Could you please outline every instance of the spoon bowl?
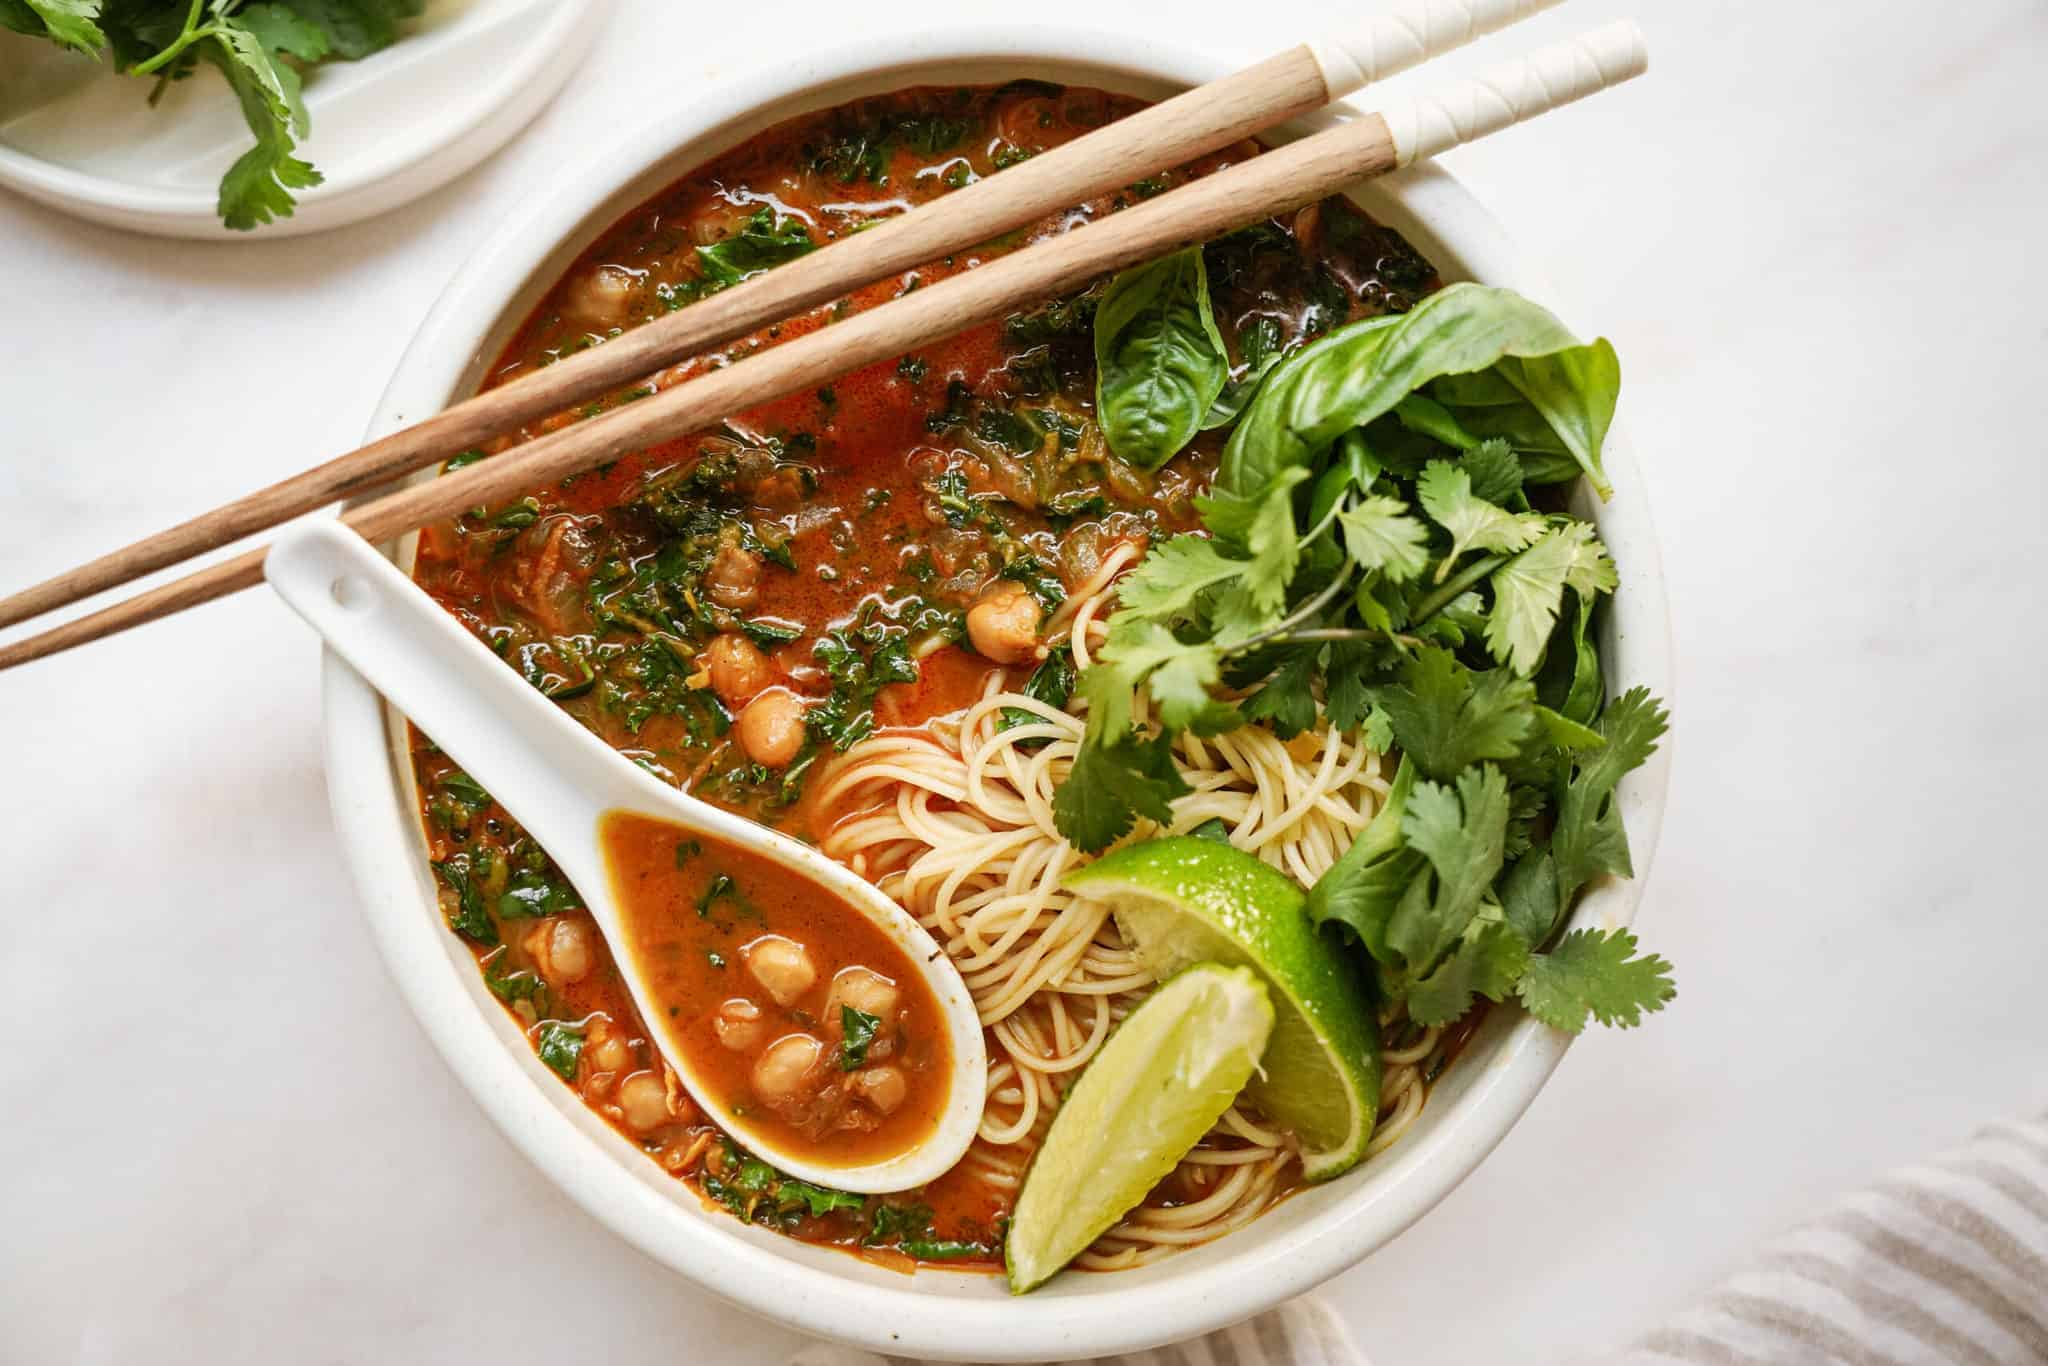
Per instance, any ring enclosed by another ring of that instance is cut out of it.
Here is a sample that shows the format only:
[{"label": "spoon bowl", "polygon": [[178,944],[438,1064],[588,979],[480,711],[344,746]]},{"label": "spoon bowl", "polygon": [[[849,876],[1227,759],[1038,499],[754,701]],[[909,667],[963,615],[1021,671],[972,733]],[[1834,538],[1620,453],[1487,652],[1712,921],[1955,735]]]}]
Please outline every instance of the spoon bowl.
[{"label": "spoon bowl", "polygon": [[[574,887],[606,940],[651,1039],[703,1112],[762,1159],[800,1179],[856,1193],[898,1192],[936,1179],[962,1156],[977,1130],[984,1096],[987,1052],[971,994],[940,946],[907,912],[854,872],[796,840],[682,793],[625,759],[537,692],[384,557],[338,522],[314,522],[281,536],[267,556],[264,573],[276,592],[364,679],[424,730],[542,846]],[[935,1122],[913,1146],[877,1159],[837,1166],[791,1150],[744,1114],[693,1065],[632,946],[600,832],[612,813],[639,814],[763,857],[814,887],[820,898],[870,922],[901,950],[937,1002],[951,1060]]]}]

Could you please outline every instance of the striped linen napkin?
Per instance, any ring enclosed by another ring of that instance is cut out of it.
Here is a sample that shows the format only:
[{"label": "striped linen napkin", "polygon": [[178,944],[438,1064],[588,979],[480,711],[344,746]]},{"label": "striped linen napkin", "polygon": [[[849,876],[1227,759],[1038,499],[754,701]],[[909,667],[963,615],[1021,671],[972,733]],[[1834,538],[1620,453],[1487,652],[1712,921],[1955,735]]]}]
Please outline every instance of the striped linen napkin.
[{"label": "striped linen napkin", "polygon": [[2048,1118],[1992,1124],[1966,1143],[1929,1162],[1900,1169],[1774,1241],[1746,1268],[1602,1366],[1803,1366],[1838,1363],[1872,1366],[2036,1366],[2048,1363]]},{"label": "striped linen napkin", "polygon": [[[1965,1144],[1930,1161],[1901,1169],[1766,1245],[1750,1265],[1623,1351],[1598,1358],[1599,1366],[2048,1366],[2048,1115],[2031,1121],[1994,1123]],[[1344,1324],[1326,1304],[1309,1296],[1236,1326],[1177,1346],[1103,1359],[1114,1366],[1368,1366]],[[791,1366],[915,1366],[896,1359],[820,1344],[793,1357]]]}]

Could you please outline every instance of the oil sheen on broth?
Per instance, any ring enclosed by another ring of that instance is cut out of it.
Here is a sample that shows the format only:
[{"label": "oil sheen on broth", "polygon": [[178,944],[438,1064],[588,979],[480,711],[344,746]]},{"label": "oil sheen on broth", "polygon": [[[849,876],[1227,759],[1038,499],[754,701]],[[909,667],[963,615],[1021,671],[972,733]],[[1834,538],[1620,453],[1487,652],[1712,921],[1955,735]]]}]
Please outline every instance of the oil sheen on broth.
[{"label": "oil sheen on broth", "polygon": [[938,1005],[901,946],[865,917],[766,857],[643,815],[615,810],[605,816],[599,832],[631,952],[663,1017],[656,1021],[703,1084],[721,1097],[747,1132],[816,1163],[844,1167],[880,1161],[908,1151],[931,1133],[946,1102],[951,1058]]},{"label": "oil sheen on broth", "polygon": [[[1092,291],[959,334],[499,506],[424,529],[416,579],[533,685],[634,762],[724,808],[812,839],[805,790],[836,754],[876,730],[915,726],[969,703],[995,669],[1019,687],[1038,661],[1004,633],[1086,581],[1111,551],[1192,527],[1222,444],[1214,431],[1156,473],[1111,457],[1093,420]],[[413,746],[429,844],[450,925],[472,945],[489,988],[524,1022],[543,1061],[663,1167],[742,1218],[884,1260],[995,1266],[1010,1192],[963,1164],[924,1191],[863,1200],[780,1180],[714,1128],[666,1077],[588,915],[542,852],[422,735]],[[1023,82],[997,88],[910,90],[799,118],[762,133],[671,186],[601,235],[534,310],[489,371],[485,387],[508,381],[743,278],[1078,136],[1138,106],[1099,91]],[[1362,316],[1405,309],[1439,283],[1411,247],[1343,201],[1333,199],[1205,247],[1216,317],[1241,380],[1278,351]],[[1249,156],[1248,144],[1097,199],[963,253],[876,284],[654,377],[666,388]],[[635,386],[459,458],[472,460],[651,393]],[[691,964],[700,1032],[730,994]],[[705,851],[701,876],[742,878],[745,870]]]}]

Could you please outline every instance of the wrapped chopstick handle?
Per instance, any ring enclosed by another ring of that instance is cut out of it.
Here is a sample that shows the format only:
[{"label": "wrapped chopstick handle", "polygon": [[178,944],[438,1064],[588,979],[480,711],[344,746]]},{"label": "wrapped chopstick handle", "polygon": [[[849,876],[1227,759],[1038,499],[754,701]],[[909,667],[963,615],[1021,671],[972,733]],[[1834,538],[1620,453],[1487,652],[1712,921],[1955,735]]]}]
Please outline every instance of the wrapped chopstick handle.
[{"label": "wrapped chopstick handle", "polygon": [[1558,0],[1401,0],[1390,9],[1364,20],[1351,29],[1315,40],[1307,45],[1319,65],[1330,99],[1335,99],[1465,45],[1562,2]]},{"label": "wrapped chopstick handle", "polygon": [[1508,127],[1642,74],[1648,65],[1644,35],[1634,22],[1623,20],[1544,47],[1516,61],[1504,63],[1434,93],[1400,101],[1380,111],[1394,142],[1397,164],[1403,166]]}]

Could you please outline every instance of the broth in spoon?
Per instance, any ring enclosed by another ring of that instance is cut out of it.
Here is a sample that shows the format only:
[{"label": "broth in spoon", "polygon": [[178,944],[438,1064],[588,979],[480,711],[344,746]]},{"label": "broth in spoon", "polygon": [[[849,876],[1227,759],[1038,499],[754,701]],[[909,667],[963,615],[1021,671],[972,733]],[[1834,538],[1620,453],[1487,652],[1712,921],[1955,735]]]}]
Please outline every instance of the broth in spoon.
[{"label": "broth in spoon", "polygon": [[599,834],[626,943],[656,1008],[652,1023],[743,1128],[742,1139],[827,1166],[877,1162],[918,1147],[938,1124],[948,1092],[952,1061],[939,1006],[904,948],[869,921],[821,899],[814,884],[762,856],[705,834],[634,812],[614,810],[602,818]]}]

